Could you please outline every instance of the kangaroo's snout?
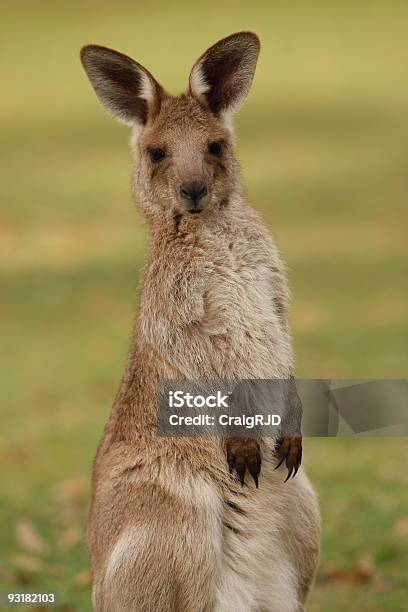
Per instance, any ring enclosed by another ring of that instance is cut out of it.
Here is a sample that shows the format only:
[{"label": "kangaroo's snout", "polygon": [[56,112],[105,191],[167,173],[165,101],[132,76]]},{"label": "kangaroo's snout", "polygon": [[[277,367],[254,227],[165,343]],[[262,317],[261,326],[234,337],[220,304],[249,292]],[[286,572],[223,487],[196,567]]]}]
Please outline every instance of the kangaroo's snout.
[{"label": "kangaroo's snout", "polygon": [[203,204],[202,199],[207,195],[208,191],[206,183],[202,181],[192,181],[181,183],[179,190],[181,197],[185,204],[186,210],[192,214],[201,212],[203,209]]}]

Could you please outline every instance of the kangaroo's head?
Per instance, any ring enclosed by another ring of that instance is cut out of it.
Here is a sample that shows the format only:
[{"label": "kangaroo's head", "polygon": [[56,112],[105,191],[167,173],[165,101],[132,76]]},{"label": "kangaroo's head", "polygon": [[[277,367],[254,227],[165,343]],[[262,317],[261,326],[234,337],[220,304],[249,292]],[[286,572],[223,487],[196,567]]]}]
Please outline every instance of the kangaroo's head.
[{"label": "kangaroo's head", "polygon": [[134,188],[146,213],[151,217],[186,214],[199,218],[201,213],[210,214],[227,205],[236,180],[236,167],[233,149],[233,137],[230,118],[232,114],[247,95],[253,78],[260,47],[258,36],[249,32],[240,32],[221,40],[207,50],[195,63],[190,74],[187,93],[176,97],[170,96],[144,67],[125,55],[101,46],[87,45],[81,51],[82,63],[100,101],[111,114],[133,128],[132,144],[138,160]]}]

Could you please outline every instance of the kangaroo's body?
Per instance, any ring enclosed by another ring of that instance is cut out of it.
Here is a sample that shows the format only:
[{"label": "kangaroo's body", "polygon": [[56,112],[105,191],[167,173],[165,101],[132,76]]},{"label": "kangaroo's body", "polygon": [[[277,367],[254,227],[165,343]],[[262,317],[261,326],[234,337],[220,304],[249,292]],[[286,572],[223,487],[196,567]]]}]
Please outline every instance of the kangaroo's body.
[{"label": "kangaroo's body", "polygon": [[[292,347],[286,321],[287,289],[282,264],[274,244],[260,220],[244,199],[232,150],[231,132],[225,119],[226,108],[222,108],[220,85],[214,100],[209,93],[217,59],[233,56],[230,66],[236,76],[225,95],[231,108],[249,87],[257,57],[257,40],[252,34],[241,33],[218,43],[199,59],[191,74],[189,94],[174,98],[168,97],[147,71],[124,56],[100,47],[86,47],[83,53],[84,64],[101,100],[115,113],[136,125],[134,147],[140,159],[134,185],[150,228],[151,240],[147,264],[143,276],[139,310],[127,367],[95,461],[88,540],[93,572],[93,607],[97,612],[285,612],[301,611],[315,573],[319,546],[319,519],[316,498],[303,471],[284,485],[281,470],[276,470],[273,441],[262,445],[263,463],[259,489],[250,483],[243,487],[230,475],[222,439],[162,438],[156,434],[157,385],[161,379],[200,378],[288,378],[292,372]],[[118,108],[118,88],[139,76],[132,95],[144,97],[137,107],[124,95]],[[241,85],[231,102],[235,80]],[[121,65],[126,74],[117,79]]]}]

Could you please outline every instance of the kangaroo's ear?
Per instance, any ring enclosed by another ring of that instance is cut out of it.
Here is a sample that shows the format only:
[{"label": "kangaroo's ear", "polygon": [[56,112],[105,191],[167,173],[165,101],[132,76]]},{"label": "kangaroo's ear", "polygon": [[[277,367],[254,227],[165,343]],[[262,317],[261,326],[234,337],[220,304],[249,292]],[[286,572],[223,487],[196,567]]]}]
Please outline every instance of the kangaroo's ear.
[{"label": "kangaroo's ear", "polygon": [[196,62],[191,72],[189,82],[190,92],[208,106],[215,115],[221,115],[225,113],[233,112],[244,99],[249,91],[253,78],[260,49],[260,40],[253,32],[239,32],[221,40],[208,49]]},{"label": "kangaroo's ear", "polygon": [[159,112],[163,89],[146,69],[128,56],[102,46],[94,45],[85,45],[81,51],[81,61],[92,85],[102,105],[116,118],[129,125],[142,125],[146,123],[149,115]]}]

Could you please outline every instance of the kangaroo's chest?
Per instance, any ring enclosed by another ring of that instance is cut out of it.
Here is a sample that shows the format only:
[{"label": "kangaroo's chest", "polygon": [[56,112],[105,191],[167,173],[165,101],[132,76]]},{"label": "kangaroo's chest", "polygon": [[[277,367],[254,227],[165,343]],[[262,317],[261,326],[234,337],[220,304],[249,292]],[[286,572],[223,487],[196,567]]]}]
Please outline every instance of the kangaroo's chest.
[{"label": "kangaroo's chest", "polygon": [[217,253],[213,261],[213,272],[204,299],[204,316],[201,322],[202,331],[210,337],[212,348],[227,369],[236,375],[249,376],[271,376],[274,369],[275,354],[279,361],[280,344],[285,341],[277,314],[274,309],[274,293],[272,271],[272,263],[266,253],[252,245],[241,242]]},{"label": "kangaroo's chest", "polygon": [[262,327],[274,318],[273,313],[273,291],[271,271],[268,263],[250,257],[250,253],[242,252],[236,254],[232,253],[216,258],[213,264],[213,271],[210,282],[204,297],[204,309],[205,313],[203,324],[214,333],[250,332]]}]

